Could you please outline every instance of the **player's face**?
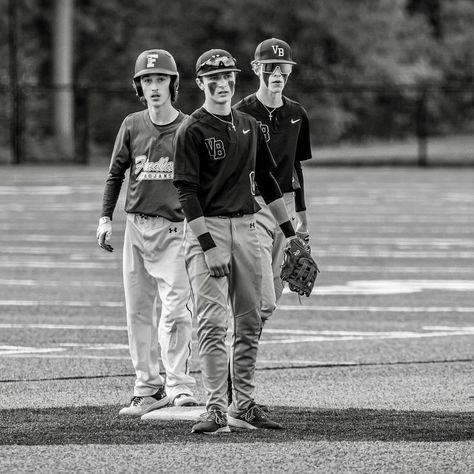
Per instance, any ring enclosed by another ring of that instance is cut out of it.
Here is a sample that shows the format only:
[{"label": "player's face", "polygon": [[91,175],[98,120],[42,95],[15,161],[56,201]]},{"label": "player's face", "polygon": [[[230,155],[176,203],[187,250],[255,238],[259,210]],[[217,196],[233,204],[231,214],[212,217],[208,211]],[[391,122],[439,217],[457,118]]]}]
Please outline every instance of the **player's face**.
[{"label": "player's face", "polygon": [[154,74],[143,75],[140,79],[143,93],[148,105],[155,106],[160,106],[170,100],[171,96],[169,88],[171,79],[170,75],[162,74]]},{"label": "player's face", "polygon": [[235,91],[235,73],[233,72],[222,72],[201,77],[201,81],[206,98],[218,104],[223,104],[231,101]]},{"label": "player's face", "polygon": [[282,92],[285,86],[289,76],[292,70],[292,65],[284,63],[267,63],[263,64],[260,64],[260,79],[268,90],[273,93],[277,93]]}]

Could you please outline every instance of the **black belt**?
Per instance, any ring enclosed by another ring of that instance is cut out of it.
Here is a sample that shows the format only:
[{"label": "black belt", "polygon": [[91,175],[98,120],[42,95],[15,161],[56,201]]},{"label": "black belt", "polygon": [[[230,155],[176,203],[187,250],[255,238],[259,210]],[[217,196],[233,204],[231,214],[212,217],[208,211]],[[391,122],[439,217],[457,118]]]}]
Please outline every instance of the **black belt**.
[{"label": "black belt", "polygon": [[242,217],[246,214],[242,211],[238,211],[236,212],[220,215],[219,215],[216,217],[223,218],[233,218]]},{"label": "black belt", "polygon": [[149,215],[141,213],[136,214],[141,218],[145,220],[146,220],[150,218],[155,218],[156,216]]}]

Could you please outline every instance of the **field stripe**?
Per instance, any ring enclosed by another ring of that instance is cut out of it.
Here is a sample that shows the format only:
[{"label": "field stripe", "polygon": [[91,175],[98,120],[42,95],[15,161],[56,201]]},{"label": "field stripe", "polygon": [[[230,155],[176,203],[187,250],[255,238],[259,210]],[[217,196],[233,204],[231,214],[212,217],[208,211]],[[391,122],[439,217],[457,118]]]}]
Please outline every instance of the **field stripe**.
[{"label": "field stripe", "polygon": [[[396,280],[361,280],[349,281],[343,285],[318,285],[314,292],[318,295],[382,295],[414,293],[426,290],[455,291],[470,291],[474,290],[474,280],[448,280],[398,279]],[[123,284],[119,281],[114,282],[106,281],[62,281],[38,280],[0,279],[0,284],[13,286],[62,287],[122,288]],[[284,294],[292,294],[289,289],[285,287]]]},{"label": "field stripe", "polygon": [[28,286],[51,287],[81,287],[79,288],[88,287],[94,287],[112,288],[123,287],[123,283],[119,282],[101,281],[92,281],[88,280],[84,281],[61,281],[45,280],[23,279],[0,279],[0,285],[19,286]]},{"label": "field stripe", "polygon": [[54,300],[50,301],[28,300],[0,300],[0,306],[13,306],[18,307],[24,306],[28,307],[39,306],[53,306],[76,307],[111,307],[115,308],[124,307],[124,302],[112,301],[107,302],[101,301],[93,302],[95,301],[66,301]]},{"label": "field stripe", "polygon": [[14,260],[9,260],[7,261],[0,261],[0,268],[43,268],[54,269],[56,268],[72,270],[76,269],[80,270],[85,269],[96,269],[103,270],[106,264],[108,269],[122,268],[122,264],[113,260],[100,262],[76,262],[68,261],[60,262],[54,261]]},{"label": "field stripe", "polygon": [[[317,257],[336,257],[341,258],[345,257],[356,258],[374,258],[421,259],[426,258],[438,260],[447,259],[474,259],[474,251],[462,250],[442,250],[435,248],[431,250],[394,250],[371,248],[366,250],[358,247],[352,248],[349,246],[332,246],[329,249],[317,251]],[[57,263],[48,256],[51,255],[64,255],[65,257],[75,261],[79,260],[90,261],[91,257],[89,247],[82,252],[76,248],[71,252],[71,248],[58,246],[53,248],[49,247],[20,247],[5,247],[0,250],[0,255],[11,256],[9,255],[17,256],[16,260],[9,257],[7,263],[15,263],[20,266],[24,263],[20,256],[41,255],[45,256],[44,260],[36,260],[42,264],[49,261]],[[111,261],[110,256],[105,253],[97,255],[95,259],[98,258],[105,261]]]},{"label": "field stripe", "polygon": [[[334,237],[330,235],[318,235],[318,245],[321,243],[330,243],[332,249],[338,246],[345,248],[352,245],[365,246],[381,245],[422,246],[432,246],[438,249],[445,249],[450,247],[459,246],[470,248],[474,248],[474,243],[472,239],[468,238],[464,238],[420,237],[386,237],[378,236],[374,237],[354,236],[348,236],[343,238]],[[21,242],[30,243],[53,243],[57,244],[55,248],[60,247],[62,243],[85,243],[89,244],[95,241],[94,231],[90,236],[52,234],[36,234],[28,233],[18,234],[19,228],[17,227],[11,230],[15,230],[14,239],[15,243]],[[26,249],[25,247],[7,246],[2,246],[0,252],[6,252],[11,253],[16,249]],[[3,242],[12,243],[13,235],[9,235],[1,234],[0,239]],[[24,233],[24,228],[20,230]]]},{"label": "field stripe", "polygon": [[404,306],[385,306],[316,306],[294,305],[278,305],[277,310],[285,311],[287,310],[296,311],[319,311],[354,312],[382,312],[421,313],[474,313],[474,307],[438,307],[434,306],[428,307]]},{"label": "field stripe", "polygon": [[[432,274],[452,275],[461,274],[470,274],[474,273],[474,266],[455,267],[417,266],[396,266],[338,265],[319,265],[324,272],[339,273],[359,273],[363,272],[374,273],[383,273],[403,275],[404,274],[417,274],[421,275]],[[27,268],[67,268],[72,270],[91,269],[104,269],[104,263],[99,263],[87,262],[78,264],[74,262],[41,262],[27,261],[19,263],[5,262],[0,261],[0,267],[7,268]],[[117,268],[121,267],[121,262],[111,261],[106,263],[108,268]],[[85,280],[84,284],[88,284]]]},{"label": "field stripe", "polygon": [[[452,334],[453,332],[461,334],[474,334],[474,326],[424,326],[420,329],[431,332],[427,333],[422,333],[410,331],[359,331],[337,330],[319,330],[297,329],[289,328],[285,329],[267,328],[264,333],[269,334],[302,335],[302,336],[313,335],[335,336],[368,337],[409,335],[428,334],[436,334],[432,331],[437,331],[446,335]],[[58,329],[71,330],[127,331],[126,325],[94,325],[80,324],[16,323],[0,323],[0,328],[5,329],[33,329],[56,330]],[[60,343],[64,347],[71,347],[96,348],[98,344],[88,343]],[[107,349],[114,349],[126,347],[122,345],[114,343],[107,343],[100,346]],[[4,347],[16,347],[14,346],[1,346]]]},{"label": "field stripe", "polygon": [[[325,306],[317,305],[313,306],[305,305],[279,305],[276,310],[285,311],[315,311],[358,312],[378,312],[382,313],[386,312],[417,313],[474,313],[474,307],[445,307],[431,306],[427,307],[409,306],[338,306]],[[26,307],[43,306],[86,307],[98,307],[119,308],[124,307],[124,302],[114,301],[51,301],[25,300],[0,300],[0,306]]]},{"label": "field stripe", "polygon": [[328,265],[322,266],[322,270],[337,273],[344,272],[378,272],[402,274],[406,273],[410,274],[414,273],[415,274],[437,273],[444,274],[459,274],[474,273],[474,267],[470,266],[460,267],[448,267],[440,266],[442,267],[430,266],[382,266],[352,265]]},{"label": "field stripe", "polygon": [[[0,328],[7,329],[48,329],[83,330],[93,330],[116,331],[126,331],[128,327],[124,326],[104,325],[82,325],[60,324],[50,324],[28,323],[0,323]],[[82,346],[85,344],[81,344]]]}]

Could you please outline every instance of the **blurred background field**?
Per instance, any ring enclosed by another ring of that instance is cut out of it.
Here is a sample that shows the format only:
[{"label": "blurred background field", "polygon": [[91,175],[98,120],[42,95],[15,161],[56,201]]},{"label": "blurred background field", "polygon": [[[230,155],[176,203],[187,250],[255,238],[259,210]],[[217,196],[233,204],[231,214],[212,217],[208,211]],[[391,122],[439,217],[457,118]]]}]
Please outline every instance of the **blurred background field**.
[{"label": "blurred background field", "polygon": [[250,65],[256,45],[265,38],[275,36],[290,42],[297,63],[285,91],[288,96],[301,102],[309,114],[315,154],[323,164],[370,163],[429,165],[434,164],[473,164],[474,106],[474,34],[472,30],[474,3],[464,0],[372,0],[360,2],[349,0],[295,0],[287,4],[274,0],[240,0],[164,1],[138,0],[133,3],[116,0],[93,2],[89,0],[8,0],[0,3],[0,52],[5,59],[0,64],[0,98],[5,107],[0,108],[0,163],[92,163],[108,159],[116,132],[125,115],[142,107],[130,87],[135,59],[141,51],[155,47],[169,49],[176,59],[180,73],[180,93],[177,106],[188,114],[199,106],[202,98],[194,82],[196,59],[202,51],[214,47],[228,48],[240,65],[235,102],[258,87]]}]

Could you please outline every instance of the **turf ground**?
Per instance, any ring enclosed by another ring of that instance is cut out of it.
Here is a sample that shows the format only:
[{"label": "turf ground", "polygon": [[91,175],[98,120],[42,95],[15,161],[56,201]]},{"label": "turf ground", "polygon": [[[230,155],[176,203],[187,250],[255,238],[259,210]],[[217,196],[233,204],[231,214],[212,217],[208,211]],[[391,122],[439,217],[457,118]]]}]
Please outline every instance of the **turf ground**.
[{"label": "turf ground", "polygon": [[[131,397],[133,378],[128,352],[121,281],[121,242],[124,225],[123,192],[114,220],[113,255],[98,249],[95,238],[106,167],[1,167],[0,172],[0,384],[2,408],[0,412],[0,472],[322,472],[361,472],[474,473],[474,170],[470,168],[335,168],[309,167],[305,169],[308,208],[313,251],[322,271],[312,297],[300,299],[287,292],[262,337],[257,372],[257,402],[270,405],[272,417],[285,425],[285,431],[238,432],[216,438],[189,434],[192,422],[124,420],[117,412]],[[198,399],[205,401],[196,354],[193,363]]]}]

